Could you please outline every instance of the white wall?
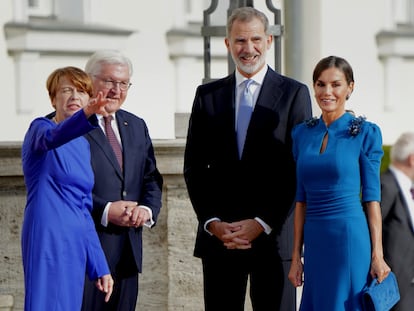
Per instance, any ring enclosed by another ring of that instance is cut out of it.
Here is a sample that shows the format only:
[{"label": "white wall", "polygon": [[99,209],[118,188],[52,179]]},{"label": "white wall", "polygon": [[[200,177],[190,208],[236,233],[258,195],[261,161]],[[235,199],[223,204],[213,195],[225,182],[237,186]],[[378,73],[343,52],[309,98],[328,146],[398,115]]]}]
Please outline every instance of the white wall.
[{"label": "white wall", "polygon": [[[384,29],[389,18],[385,9],[384,1],[372,0],[350,0],[346,1],[334,0],[302,0],[304,16],[296,17],[302,19],[304,50],[302,51],[304,64],[300,79],[306,83],[313,94],[311,78],[313,67],[320,58],[333,54],[346,58],[353,66],[356,83],[355,91],[348,103],[348,108],[379,124],[383,131],[384,143],[391,144],[401,132],[412,128],[411,115],[414,111],[414,107],[411,103],[411,83],[414,64],[406,59],[396,70],[402,82],[394,85],[399,88],[395,93],[395,106],[392,102],[393,109],[385,110],[385,87],[384,66],[378,56],[378,49],[375,36],[380,31]],[[132,81],[133,85],[129,92],[124,108],[141,116],[147,121],[151,136],[155,139],[174,139],[174,112],[189,112],[196,86],[201,83],[204,73],[201,59],[188,59],[182,62],[188,64],[183,68],[176,70],[170,57],[166,34],[176,24],[180,24],[176,5],[179,1],[162,0],[158,1],[128,0],[91,0],[90,20],[93,22],[136,31],[121,49],[132,59],[135,69]],[[86,59],[82,57],[40,57],[35,64],[35,77],[31,86],[33,113],[25,115],[16,114],[15,81],[14,61],[7,53],[4,32],[0,32],[0,82],[2,93],[2,109],[4,117],[0,125],[0,141],[21,141],[28,125],[35,116],[44,115],[51,110],[45,87],[45,81],[49,73],[58,66],[75,65],[83,68]],[[0,25],[12,20],[13,15],[12,8],[13,0],[1,0],[0,5]],[[223,63],[214,71],[213,76],[220,77],[227,73]],[[255,0],[256,7],[265,10],[264,0]],[[182,80],[187,81],[178,88],[177,83]],[[108,40],[108,48],[111,48],[111,40]],[[200,41],[200,53],[202,53],[202,41]],[[274,1],[275,5],[280,5],[280,1]],[[315,115],[319,115],[319,110],[315,109]],[[223,44],[220,38],[217,44]],[[269,55],[270,62],[273,56]]]},{"label": "white wall", "polygon": [[[338,55],[348,60],[353,68],[355,81],[355,89],[346,107],[353,110],[359,115],[365,115],[370,120],[380,125],[382,131],[384,144],[392,144],[403,131],[414,131],[412,116],[414,112],[414,106],[411,102],[411,91],[413,83],[412,73],[414,69],[414,63],[409,60],[398,60],[402,63],[393,69],[399,82],[394,81],[393,91],[394,97],[386,103],[385,89],[391,85],[387,80],[388,76],[384,76],[384,63],[380,59],[375,35],[389,26],[390,13],[386,8],[385,1],[369,0],[360,1],[356,0],[341,1],[337,0],[317,0],[309,1],[303,0],[305,6],[304,27],[304,37],[306,41],[304,55],[305,64],[304,73],[304,80],[310,87],[312,95],[312,72],[316,63],[320,58],[330,55]],[[391,105],[392,109],[386,109],[386,105]],[[319,109],[315,108],[315,114],[319,113]]]},{"label": "white wall", "polygon": [[[100,1],[91,1],[92,20],[97,23],[137,31],[127,41],[125,46],[119,47],[132,61],[134,66],[133,85],[130,90],[124,108],[144,118],[147,122],[151,136],[155,139],[174,138],[174,100],[175,96],[174,79],[174,69],[169,57],[165,34],[172,26],[173,19],[171,15],[173,1],[162,1],[162,7],[159,1],[146,1],[124,0],[113,1],[104,0]],[[30,114],[17,114],[15,91],[14,62],[12,57],[8,54],[3,30],[0,36],[0,65],[1,71],[0,80],[2,95],[3,114],[6,116],[0,124],[0,141],[21,141],[31,120],[35,117],[44,115],[51,111],[49,100],[45,86],[45,82],[51,71],[60,66],[74,65],[83,68],[86,62],[86,57],[79,57],[39,56],[34,67],[34,77],[30,88],[33,110]],[[12,0],[1,0],[0,5],[0,26],[12,20],[13,15],[12,8]],[[108,40],[108,48],[117,48]]]}]

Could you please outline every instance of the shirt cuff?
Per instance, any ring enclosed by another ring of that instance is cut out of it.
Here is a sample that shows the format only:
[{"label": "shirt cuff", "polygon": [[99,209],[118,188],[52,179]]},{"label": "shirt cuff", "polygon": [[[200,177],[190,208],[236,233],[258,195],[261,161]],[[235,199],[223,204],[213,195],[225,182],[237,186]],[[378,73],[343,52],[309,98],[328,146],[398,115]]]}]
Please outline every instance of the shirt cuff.
[{"label": "shirt cuff", "polygon": [[153,215],[152,210],[148,207],[144,205],[140,205],[137,207],[145,209],[149,212],[150,218],[144,225],[145,226],[149,228],[151,228],[155,223],[155,221],[153,219]]},{"label": "shirt cuff", "polygon": [[208,234],[212,236],[213,235],[207,228],[210,223],[214,221],[220,221],[222,220],[216,217],[215,217],[213,218],[212,218],[206,221],[204,225],[204,229]]},{"label": "shirt cuff", "polygon": [[272,229],[271,227],[266,224],[263,220],[258,217],[253,218],[264,228],[265,233],[269,235],[271,233]]},{"label": "shirt cuff", "polygon": [[101,224],[102,226],[107,227],[108,225],[108,218],[109,208],[112,202],[108,202],[105,207],[101,218]]}]

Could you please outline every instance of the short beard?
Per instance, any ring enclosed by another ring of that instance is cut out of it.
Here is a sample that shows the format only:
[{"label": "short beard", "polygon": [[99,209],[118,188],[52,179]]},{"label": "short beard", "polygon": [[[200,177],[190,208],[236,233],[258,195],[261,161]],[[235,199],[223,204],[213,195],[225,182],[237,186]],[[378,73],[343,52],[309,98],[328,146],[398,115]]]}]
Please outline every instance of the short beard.
[{"label": "short beard", "polygon": [[248,74],[252,74],[255,73],[260,70],[265,63],[266,55],[264,54],[265,55],[262,54],[254,65],[245,65],[237,58],[232,55],[231,55],[234,62],[239,69],[244,72]]}]

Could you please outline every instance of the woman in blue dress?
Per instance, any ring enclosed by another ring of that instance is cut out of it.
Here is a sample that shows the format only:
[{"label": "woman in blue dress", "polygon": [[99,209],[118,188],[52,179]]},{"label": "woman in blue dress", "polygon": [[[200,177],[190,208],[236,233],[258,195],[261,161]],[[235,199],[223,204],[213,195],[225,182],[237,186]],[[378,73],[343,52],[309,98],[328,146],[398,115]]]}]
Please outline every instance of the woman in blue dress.
[{"label": "woman in blue dress", "polygon": [[[345,103],[352,93],[354,86],[353,71],[347,61],[339,57],[331,56],[321,60],[315,68],[313,75],[313,85],[316,100],[322,112],[321,117],[308,120],[294,128],[292,133],[293,141],[293,151],[297,167],[297,188],[294,227],[294,245],[289,279],[295,287],[304,285],[300,311],[351,311],[362,310],[361,290],[371,278],[377,277],[380,283],[387,276],[390,269],[383,259],[382,236],[382,224],[380,206],[380,164],[383,153],[381,132],[378,126],[345,110]],[[300,259],[303,246],[304,265]]]},{"label": "woman in blue dress", "polygon": [[47,310],[64,311],[75,311],[81,309],[85,270],[91,279],[96,280],[97,288],[106,293],[106,301],[112,293],[113,281],[91,217],[92,199],[91,193],[94,179],[90,162],[89,143],[81,136],[96,127],[95,113],[106,114],[104,107],[109,101],[100,94],[97,98],[89,100],[92,93],[92,82],[86,73],[75,67],[66,67],[55,70],[47,79],[47,87],[52,105],[56,111],[54,119],[36,118],[31,124],[25,136],[22,148],[22,163],[27,193],[27,201],[24,216],[21,241],[25,283],[25,311],[43,311]]}]

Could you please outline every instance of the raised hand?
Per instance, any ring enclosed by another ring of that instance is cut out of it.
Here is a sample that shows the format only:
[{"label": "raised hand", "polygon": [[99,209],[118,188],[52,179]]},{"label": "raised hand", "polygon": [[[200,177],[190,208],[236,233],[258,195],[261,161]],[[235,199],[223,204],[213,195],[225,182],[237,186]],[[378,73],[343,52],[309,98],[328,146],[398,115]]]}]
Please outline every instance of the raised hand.
[{"label": "raised hand", "polygon": [[105,106],[113,101],[113,99],[104,97],[104,96],[103,92],[98,92],[97,97],[93,98],[90,99],[87,105],[83,108],[86,116],[89,117],[93,114],[97,113],[102,115],[105,116],[109,115],[105,108]]}]

